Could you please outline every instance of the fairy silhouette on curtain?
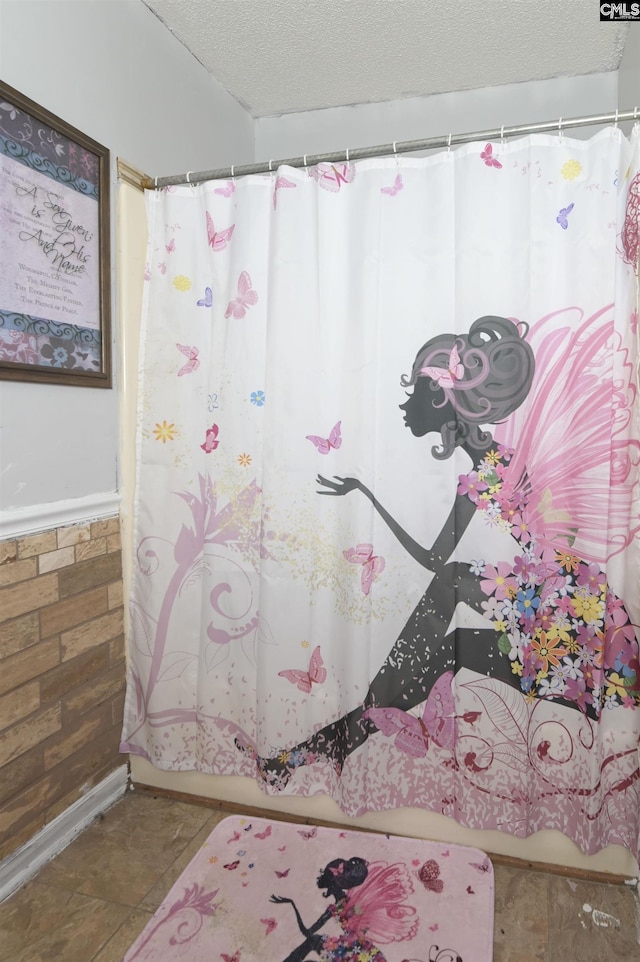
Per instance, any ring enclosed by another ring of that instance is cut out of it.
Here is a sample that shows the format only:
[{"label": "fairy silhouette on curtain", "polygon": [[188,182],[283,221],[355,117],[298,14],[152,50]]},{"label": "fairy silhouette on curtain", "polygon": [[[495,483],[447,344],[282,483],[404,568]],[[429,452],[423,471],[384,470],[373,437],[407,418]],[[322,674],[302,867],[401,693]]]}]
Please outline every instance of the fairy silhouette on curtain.
[{"label": "fairy silhouette on curtain", "polygon": [[[454,504],[434,544],[427,549],[407,533],[358,477],[317,477],[321,496],[342,497],[358,492],[367,498],[407,552],[433,576],[359,705],[294,747],[269,758],[255,757],[261,777],[272,786],[282,789],[295,768],[327,757],[340,772],[347,756],[377,731],[404,739],[404,750],[419,757],[430,738],[447,749],[455,745],[455,706],[451,688],[455,671],[462,667],[518,688],[528,699],[545,698],[598,718],[603,707],[633,707],[640,703],[637,636],[622,600],[610,590],[602,564],[629,544],[640,528],[640,519],[632,516],[636,467],[640,458],[640,443],[628,435],[629,412],[635,396],[627,354],[619,345],[609,308],[588,319],[545,317],[530,334],[527,324],[492,315],[475,320],[466,334],[443,334],[430,339],[417,353],[410,375],[400,382],[413,392],[401,406],[407,428],[418,438],[439,432],[441,442],[430,449],[435,459],[445,460],[460,447],[471,459],[472,469],[459,477]],[[462,563],[455,558],[457,545],[478,511],[487,524],[511,535],[517,550],[512,561]],[[450,627],[460,601],[486,618],[486,627]],[[406,714],[426,701],[422,720]]]},{"label": "fairy silhouette on curtain", "polygon": [[[291,904],[304,941],[287,956],[284,962],[304,962],[312,952],[323,962],[359,962],[364,959],[374,962],[385,962],[385,956],[375,943],[383,944],[415,938],[419,922],[415,908],[406,902],[413,890],[405,865],[398,863],[390,866],[382,862],[370,864],[359,856],[348,859],[338,858],[329,862],[316,880],[318,888],[325,889],[324,898],[332,897],[334,901],[311,926],[306,926],[293,899],[272,895],[270,901],[276,904]],[[342,931],[340,935],[328,935],[320,931],[331,919],[336,919]]]}]

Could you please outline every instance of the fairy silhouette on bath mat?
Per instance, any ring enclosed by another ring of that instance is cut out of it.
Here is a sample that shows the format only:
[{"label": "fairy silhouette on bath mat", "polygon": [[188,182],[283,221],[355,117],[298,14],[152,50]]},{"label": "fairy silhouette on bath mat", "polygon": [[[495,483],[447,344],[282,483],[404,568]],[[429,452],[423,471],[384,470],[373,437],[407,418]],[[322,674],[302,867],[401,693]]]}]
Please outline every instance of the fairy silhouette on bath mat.
[{"label": "fairy silhouette on bath mat", "polygon": [[[475,320],[466,334],[438,334],[419,349],[410,374],[400,383],[413,391],[401,408],[407,428],[418,438],[439,432],[441,443],[430,448],[435,459],[447,460],[460,448],[471,459],[471,470],[459,476],[454,505],[430,549],[413,540],[358,477],[317,477],[321,496],[344,497],[355,491],[366,497],[406,551],[433,576],[373,681],[363,702],[294,747],[269,758],[255,755],[260,776],[274,788],[284,788],[293,769],[327,757],[340,772],[346,757],[376,731],[399,732],[408,710],[428,701],[422,721],[424,739],[450,725],[452,697],[449,687],[454,673],[460,666],[515,687],[528,699],[545,698],[597,718],[603,707],[640,705],[638,641],[623,602],[610,589],[601,565],[631,542],[640,528],[632,503],[638,503],[637,478],[640,442],[629,435],[630,410],[635,399],[631,365],[613,329],[612,308],[585,319],[573,309],[543,318],[530,333],[527,324],[489,315]],[[512,536],[516,556],[510,561],[462,563],[454,558],[458,543],[478,512],[486,524]],[[460,601],[486,618],[486,627],[451,626]],[[452,752],[456,732],[439,744]]]},{"label": "fairy silhouette on bath mat", "polygon": [[[383,862],[369,863],[358,856],[349,859],[337,858],[328,863],[316,880],[318,888],[325,889],[324,896],[335,901],[307,928],[293,899],[272,894],[270,901],[275,904],[291,904],[304,941],[287,956],[284,962],[304,962],[310,953],[315,953],[322,962],[363,962],[385,962],[385,956],[376,943],[386,944],[413,939],[418,929],[417,910],[406,901],[413,892],[413,886],[406,867],[401,863],[390,865]],[[320,931],[331,919],[335,919],[342,930],[339,935],[329,935]]]}]

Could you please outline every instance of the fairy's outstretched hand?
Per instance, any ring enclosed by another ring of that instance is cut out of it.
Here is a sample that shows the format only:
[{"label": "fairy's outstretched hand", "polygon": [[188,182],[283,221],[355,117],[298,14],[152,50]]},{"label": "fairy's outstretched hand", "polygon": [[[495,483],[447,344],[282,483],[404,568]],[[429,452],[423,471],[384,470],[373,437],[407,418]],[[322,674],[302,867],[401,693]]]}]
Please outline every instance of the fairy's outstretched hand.
[{"label": "fairy's outstretched hand", "polygon": [[345,478],[334,476],[334,480],[330,480],[318,474],[317,479],[317,483],[330,489],[316,492],[322,495],[343,496],[354,490],[362,488],[361,482],[354,478],[349,477]]}]

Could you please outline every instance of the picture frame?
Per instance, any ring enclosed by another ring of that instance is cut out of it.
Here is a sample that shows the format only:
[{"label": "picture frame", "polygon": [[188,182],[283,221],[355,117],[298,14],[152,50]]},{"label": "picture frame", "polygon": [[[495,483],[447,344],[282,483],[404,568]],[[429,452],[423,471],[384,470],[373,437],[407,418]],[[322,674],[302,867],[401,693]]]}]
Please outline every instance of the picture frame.
[{"label": "picture frame", "polygon": [[111,387],[110,150],[0,81],[0,379],[103,388]]}]

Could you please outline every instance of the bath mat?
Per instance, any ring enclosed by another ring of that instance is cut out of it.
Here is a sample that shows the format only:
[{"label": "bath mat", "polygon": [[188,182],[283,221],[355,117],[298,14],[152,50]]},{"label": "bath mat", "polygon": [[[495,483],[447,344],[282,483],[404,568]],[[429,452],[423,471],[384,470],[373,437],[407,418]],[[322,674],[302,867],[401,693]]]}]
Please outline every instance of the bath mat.
[{"label": "bath mat", "polygon": [[332,962],[492,962],[494,879],[491,860],[477,849],[408,838],[296,824],[266,819],[229,816],[218,824],[124,958],[124,962],[303,962],[307,959]]}]

